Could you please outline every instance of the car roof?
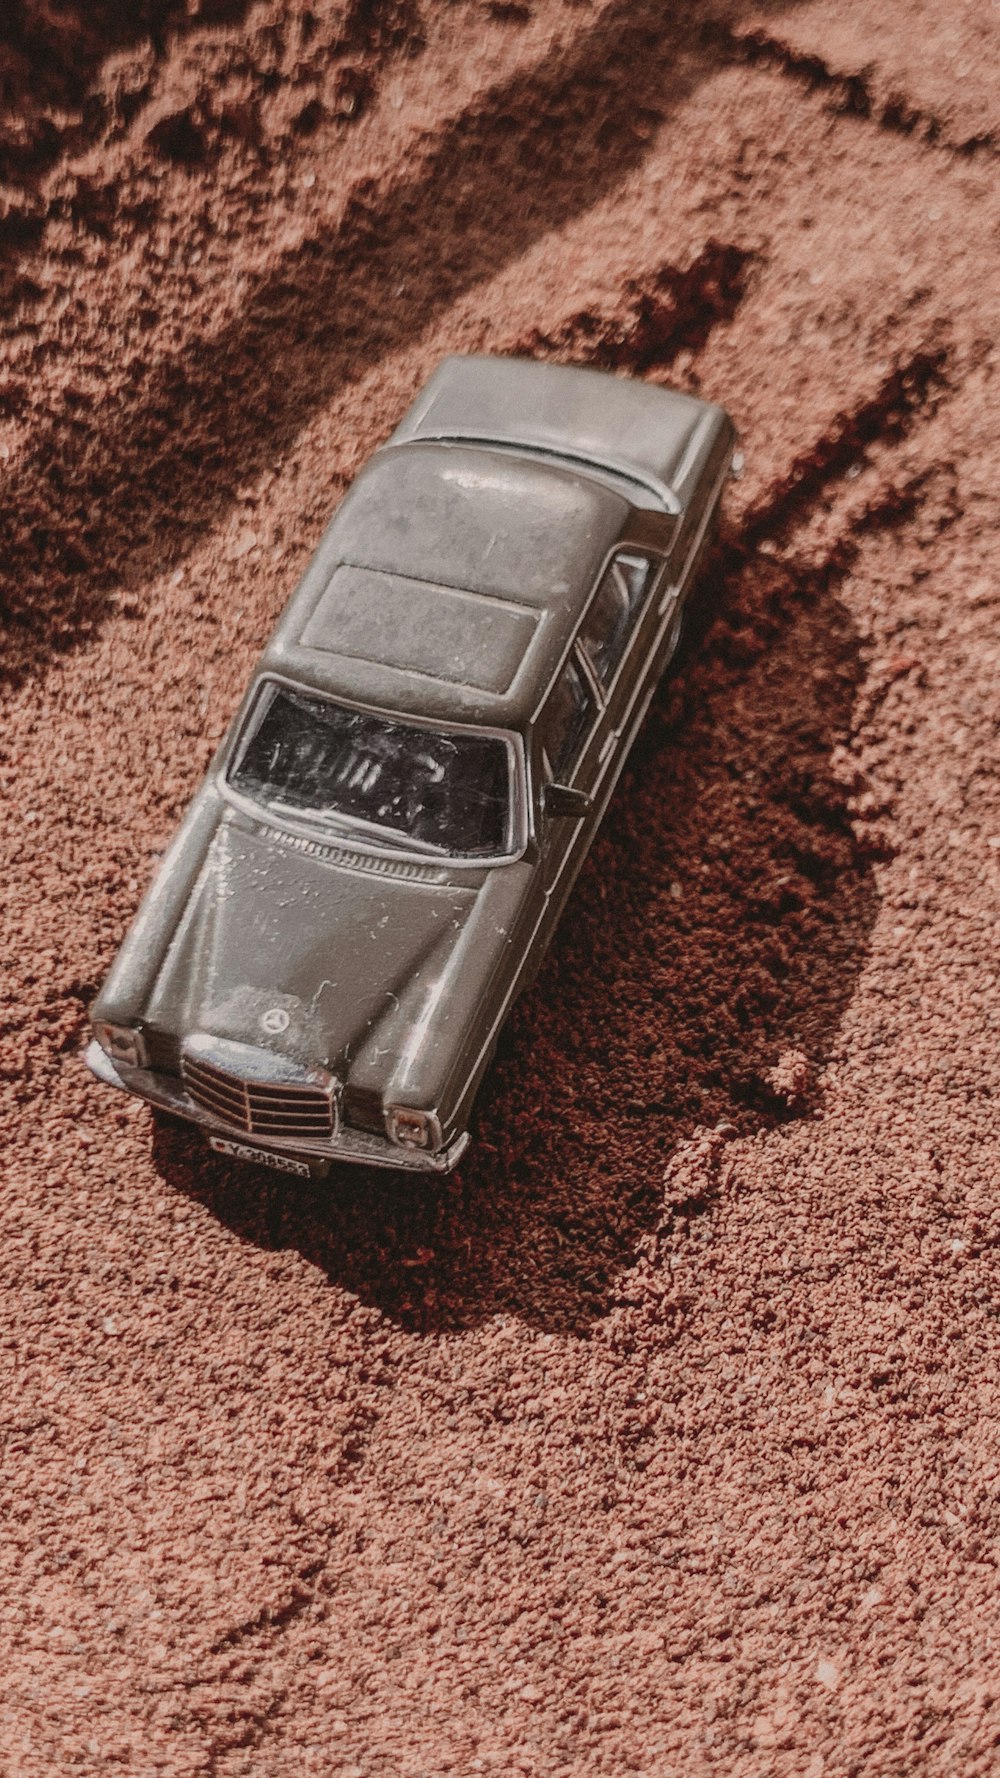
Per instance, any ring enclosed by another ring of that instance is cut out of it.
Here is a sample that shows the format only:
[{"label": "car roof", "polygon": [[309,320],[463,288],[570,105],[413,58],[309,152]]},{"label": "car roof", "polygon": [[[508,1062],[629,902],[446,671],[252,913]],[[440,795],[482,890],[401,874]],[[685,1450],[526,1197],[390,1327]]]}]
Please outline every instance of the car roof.
[{"label": "car roof", "polygon": [[631,507],[622,494],[574,469],[475,445],[413,442],[383,447],[360,473],[334,517],[265,651],[261,668],[350,701],[402,714],[520,729],[530,720],[565,654],[601,568],[627,526]]}]

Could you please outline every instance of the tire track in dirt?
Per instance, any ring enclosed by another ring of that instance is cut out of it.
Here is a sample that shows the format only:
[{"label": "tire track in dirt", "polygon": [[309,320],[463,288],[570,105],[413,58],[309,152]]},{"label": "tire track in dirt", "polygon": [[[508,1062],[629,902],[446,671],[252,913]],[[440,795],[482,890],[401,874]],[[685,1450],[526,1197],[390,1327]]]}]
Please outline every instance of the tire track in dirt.
[{"label": "tire track in dirt", "polygon": [[864,0],[813,0],[807,10],[750,15],[740,23],[739,35],[759,35],[811,65],[833,72],[834,79],[860,77],[875,114],[888,107],[891,126],[909,117],[928,121],[937,139],[956,147],[969,142],[995,143],[1000,122],[996,70],[1000,52],[1000,16],[975,0],[913,0],[903,31],[894,13],[869,7]]},{"label": "tire track in dirt", "polygon": [[944,323],[930,326],[928,342],[907,355],[888,371],[877,391],[850,411],[836,415],[820,439],[796,456],[784,477],[768,490],[764,498],[742,516],[740,543],[748,551],[765,539],[779,542],[787,531],[806,521],[820,493],[850,470],[856,474],[872,446],[898,442],[908,436],[916,426],[934,414],[948,387],[948,348],[933,341],[947,330]]},{"label": "tire track in dirt", "polygon": [[[456,0],[445,16],[432,12],[415,38],[397,29],[409,7],[345,7],[336,0],[286,9],[273,2],[255,7],[248,32],[193,30],[169,41],[157,88],[128,128],[98,149],[61,159],[31,199],[47,227],[37,251],[14,255],[6,335],[7,373],[0,388],[0,459],[28,450],[42,432],[55,434],[57,455],[71,459],[116,406],[135,409],[155,358],[204,341],[233,321],[243,296],[274,269],[275,252],[337,227],[342,200],[359,187],[381,186],[483,92],[499,88],[546,53],[553,61],[578,21],[569,4],[554,0],[550,30],[485,21],[476,0]],[[161,127],[184,129],[213,116],[217,125],[209,160],[164,158],[145,137]],[[341,75],[364,73],[365,99],[344,110]],[[113,108],[123,72],[113,57],[101,76]],[[344,65],[345,43],[353,32],[375,48]],[[274,214],[283,218],[274,241]]]},{"label": "tire track in dirt", "polygon": [[683,349],[696,354],[705,344],[714,327],[734,318],[743,299],[756,256],[751,250],[711,238],[686,268],[667,264],[626,284],[612,312],[604,315],[583,311],[568,318],[550,332],[533,330],[509,346],[510,353],[571,363],[583,363],[645,377],[651,370],[667,368]]},{"label": "tire track in dirt", "polygon": [[717,44],[722,52],[747,66],[767,68],[804,86],[810,92],[821,91],[827,94],[833,113],[865,119],[879,129],[909,137],[928,148],[938,149],[967,159],[982,154],[991,157],[1000,153],[1000,138],[995,131],[983,131],[964,137],[956,136],[949,123],[898,91],[885,98],[877,93],[869,72],[844,72],[828,64],[821,56],[799,50],[762,29],[744,31],[708,26],[708,39]]},{"label": "tire track in dirt", "polygon": [[256,8],[249,28],[249,0],[206,0],[195,12],[177,0],[147,0],[132,10],[101,0],[84,14],[37,9],[32,0],[15,0],[0,29],[4,52],[5,126],[0,126],[0,255],[9,254],[4,295],[11,306],[34,302],[44,294],[29,269],[50,224],[70,220],[78,233],[109,239],[128,221],[149,232],[164,213],[163,195],[150,176],[162,166],[204,167],[225,155],[269,166],[329,122],[350,125],[370,106],[386,68],[396,59],[412,59],[425,46],[420,14],[413,0],[345,0],[319,17],[305,6]]},{"label": "tire track in dirt", "polygon": [[[164,547],[175,558],[217,520],[238,486],[288,449],[311,415],[377,360],[406,344],[416,309],[424,326],[472,285],[485,282],[540,236],[591,206],[645,156],[650,117],[661,123],[717,67],[713,54],[690,46],[683,14],[658,31],[659,9],[615,3],[604,9],[563,60],[514,77],[439,130],[418,167],[380,188],[363,181],[344,203],[342,220],[331,234],[298,245],[250,293],[235,322],[209,342],[194,341],[124,395],[114,423],[96,435],[87,423],[58,421],[33,439],[25,462],[8,472],[0,535],[8,589],[0,607],[8,625],[6,671],[14,676],[42,665],[48,649],[90,635],[104,608],[109,585]],[[232,387],[241,389],[241,430],[236,444],[229,424]],[[473,206],[464,170],[471,163],[480,169]],[[596,157],[601,178],[580,167]],[[522,189],[525,168],[532,174],[531,197]]]},{"label": "tire track in dirt", "polygon": [[[94,633],[111,587],[159,549],[180,554],[217,521],[239,485],[253,479],[265,462],[289,448],[312,412],[405,339],[416,294],[410,281],[412,216],[431,214],[442,237],[461,222],[460,165],[496,150],[492,199],[479,193],[480,208],[492,216],[488,240],[480,229],[467,230],[465,253],[442,290],[420,310],[424,318],[524,250],[526,241],[592,203],[644,155],[644,130],[632,132],[644,94],[655,97],[670,66],[673,107],[717,66],[715,52],[690,56],[687,73],[677,67],[683,27],[659,41],[657,58],[645,57],[645,88],[620,78],[648,46],[649,26],[642,16],[624,22],[612,5],[577,47],[573,64],[517,77],[483,102],[482,96],[432,145],[416,182],[411,177],[381,194],[364,183],[346,203],[342,221],[330,237],[303,243],[257,289],[229,329],[206,345],[194,341],[182,357],[159,364],[126,395],[115,425],[97,434],[83,417],[62,419],[33,439],[27,460],[9,472],[0,530],[9,587],[0,609],[7,617],[6,670],[13,677],[42,665],[48,649]],[[580,142],[563,162],[548,137],[584,100],[600,67],[602,94],[611,79],[611,100],[587,122],[595,139],[610,138],[600,188],[573,178]],[[547,182],[544,201],[528,205],[519,223],[517,181],[511,184],[502,152],[512,114],[534,120],[518,141],[519,159],[533,161]],[[234,451],[229,428],[231,386],[244,390],[239,449]],[[382,284],[382,301],[358,322],[364,290]],[[419,259],[436,262],[434,243],[424,232]],[[395,302],[385,288],[402,273]],[[662,103],[647,115],[663,122]],[[302,326],[303,314],[325,319]],[[93,490],[106,491],[95,507]]]}]

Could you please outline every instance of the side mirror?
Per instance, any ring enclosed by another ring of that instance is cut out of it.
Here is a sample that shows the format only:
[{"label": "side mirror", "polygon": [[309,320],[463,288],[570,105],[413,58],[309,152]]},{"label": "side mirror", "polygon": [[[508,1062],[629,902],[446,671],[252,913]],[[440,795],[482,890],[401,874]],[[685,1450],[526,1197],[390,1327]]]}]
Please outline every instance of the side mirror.
[{"label": "side mirror", "polygon": [[559,783],[550,783],[545,786],[544,797],[544,808],[547,816],[565,817],[575,820],[583,819],[591,812],[593,805],[593,798],[583,790]]}]

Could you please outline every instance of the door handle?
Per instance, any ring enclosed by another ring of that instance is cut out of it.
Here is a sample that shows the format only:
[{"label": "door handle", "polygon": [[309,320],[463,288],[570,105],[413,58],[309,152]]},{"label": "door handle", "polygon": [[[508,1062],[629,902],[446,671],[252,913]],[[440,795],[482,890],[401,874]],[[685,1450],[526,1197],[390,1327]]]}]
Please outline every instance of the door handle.
[{"label": "door handle", "polygon": [[671,605],[675,603],[678,597],[679,589],[677,585],[673,584],[668,587],[661,597],[657,612],[658,617],[663,617]]}]

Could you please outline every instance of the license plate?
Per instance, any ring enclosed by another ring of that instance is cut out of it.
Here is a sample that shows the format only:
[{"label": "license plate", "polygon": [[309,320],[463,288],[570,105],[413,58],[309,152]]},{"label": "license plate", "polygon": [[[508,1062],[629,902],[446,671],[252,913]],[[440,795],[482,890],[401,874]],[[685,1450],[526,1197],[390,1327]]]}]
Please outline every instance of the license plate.
[{"label": "license plate", "polygon": [[215,1152],[241,1160],[253,1162],[282,1173],[310,1179],[313,1170],[308,1161],[262,1149],[245,1143],[213,1135],[208,1138],[210,1146]]}]

